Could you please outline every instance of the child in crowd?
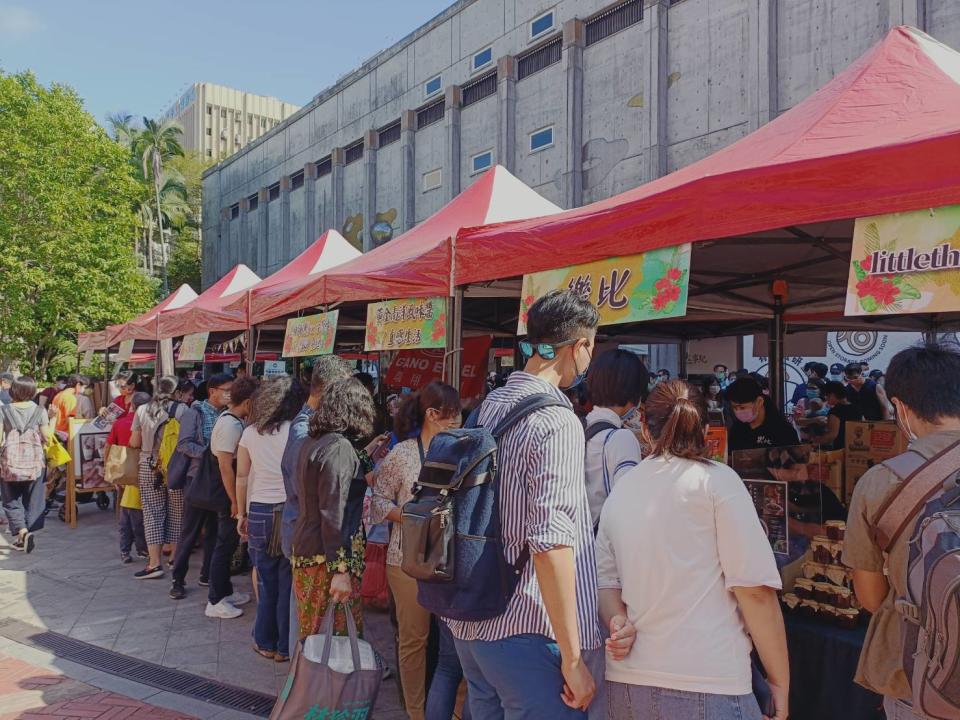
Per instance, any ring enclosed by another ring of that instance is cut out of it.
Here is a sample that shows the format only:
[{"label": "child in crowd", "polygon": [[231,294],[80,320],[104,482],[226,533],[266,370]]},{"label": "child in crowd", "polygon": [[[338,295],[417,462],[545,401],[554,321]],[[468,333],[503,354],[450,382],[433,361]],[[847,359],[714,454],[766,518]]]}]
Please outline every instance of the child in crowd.
[{"label": "child in crowd", "polygon": [[[134,545],[141,560],[148,557],[140,495],[138,485],[127,485],[123,487],[120,505],[119,527],[121,562],[127,564],[132,562],[131,551]],[[104,451],[104,457],[108,457],[111,445],[128,447],[130,441],[136,408],[149,402],[151,397],[148,393],[138,392],[133,395],[130,410],[122,415],[113,423]]]}]

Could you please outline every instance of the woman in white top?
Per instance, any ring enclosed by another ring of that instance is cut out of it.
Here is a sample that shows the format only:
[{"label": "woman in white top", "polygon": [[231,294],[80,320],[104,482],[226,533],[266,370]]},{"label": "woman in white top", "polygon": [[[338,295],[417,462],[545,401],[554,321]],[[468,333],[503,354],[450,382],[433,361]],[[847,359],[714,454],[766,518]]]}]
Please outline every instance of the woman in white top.
[{"label": "woman in white top", "polygon": [[586,418],[586,443],[585,466],[586,484],[593,526],[596,531],[603,505],[614,484],[641,461],[641,446],[634,432],[623,425],[636,416],[647,387],[648,370],[636,354],[623,350],[615,349],[604,352],[591,363],[588,379],[589,395],[594,407]]},{"label": "woman in white top", "polygon": [[282,553],[280,541],[281,515],[287,497],[281,471],[281,462],[288,438],[291,422],[302,409],[306,396],[300,383],[289,377],[267,379],[254,394],[246,428],[241,437],[237,454],[237,504],[240,511],[238,529],[241,536],[248,536],[249,549],[257,571],[258,597],[257,613],[253,631],[255,652],[278,662],[289,660],[289,610],[292,576],[290,561]]},{"label": "woman in white top", "polygon": [[704,459],[707,408],[699,389],[676,380],[660,383],[646,402],[646,420],[655,444],[652,454],[617,484],[603,510],[596,544],[600,613],[611,634],[606,672],[611,719],[643,717],[647,720],[759,720],[762,713],[752,692],[750,653],[754,645],[766,670],[776,711],[768,716],[780,720],[787,718],[789,674],[785,632],[776,592],[782,585],[774,558],[749,494],[739,476],[729,467]]}]

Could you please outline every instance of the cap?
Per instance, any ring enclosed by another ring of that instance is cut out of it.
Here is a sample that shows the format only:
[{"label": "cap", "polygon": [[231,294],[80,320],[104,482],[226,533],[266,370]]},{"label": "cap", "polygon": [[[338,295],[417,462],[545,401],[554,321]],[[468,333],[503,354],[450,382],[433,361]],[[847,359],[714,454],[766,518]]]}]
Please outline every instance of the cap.
[{"label": "cap", "polygon": [[837,375],[842,374],[844,370],[844,365],[838,363],[834,363],[829,367],[830,374]]}]

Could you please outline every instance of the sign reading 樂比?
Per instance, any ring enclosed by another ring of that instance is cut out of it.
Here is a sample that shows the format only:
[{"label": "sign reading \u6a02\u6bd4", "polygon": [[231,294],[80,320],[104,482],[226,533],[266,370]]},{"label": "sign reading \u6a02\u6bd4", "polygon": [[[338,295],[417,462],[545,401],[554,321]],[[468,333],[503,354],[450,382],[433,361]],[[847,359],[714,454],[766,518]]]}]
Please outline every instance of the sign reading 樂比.
[{"label": "sign reading \u6a02\u6bd4", "polygon": [[365,351],[397,350],[421,348],[442,348],[446,346],[446,298],[437,297],[433,298],[416,298],[393,300],[368,305],[366,331]]},{"label": "sign reading \u6a02\u6bd4", "polygon": [[912,313],[940,313],[960,310],[960,204],[936,208],[856,219],[853,237],[845,314],[849,316]]},{"label": "sign reading \u6a02\u6bd4", "polygon": [[204,360],[205,353],[209,337],[209,332],[201,332],[184,336],[181,342],[177,359],[181,362],[200,362]]},{"label": "sign reading \u6a02\u6bd4", "polygon": [[297,318],[291,318],[287,322],[282,354],[283,357],[305,357],[331,354],[333,351],[339,312],[335,310],[330,312]]},{"label": "sign reading \u6a02\u6bd4", "polygon": [[684,244],[673,247],[658,249],[635,255],[610,258],[585,264],[525,275],[523,279],[518,334],[525,335],[527,313],[536,300],[552,290],[568,289],[578,293],[597,307],[601,316],[600,324],[605,325],[684,316],[686,312],[691,245]]}]

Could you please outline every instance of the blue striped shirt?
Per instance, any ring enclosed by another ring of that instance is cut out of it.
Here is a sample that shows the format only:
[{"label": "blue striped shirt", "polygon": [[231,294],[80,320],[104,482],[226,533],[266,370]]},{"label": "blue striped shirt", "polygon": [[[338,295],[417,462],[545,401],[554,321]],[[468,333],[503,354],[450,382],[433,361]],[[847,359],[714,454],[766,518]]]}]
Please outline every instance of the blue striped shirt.
[{"label": "blue striped shirt", "polygon": [[[528,544],[531,554],[545,552],[560,546],[573,547],[575,556],[577,615],[581,649],[595,649],[601,646],[597,608],[597,575],[593,536],[584,477],[584,436],[582,424],[571,410],[555,407],[536,412],[521,421],[502,438],[498,454],[500,493],[499,508],[505,556],[508,562],[515,563],[524,545]],[[538,634],[556,639],[544,605],[532,560],[526,566],[514,596],[503,614],[490,620],[475,622],[447,621],[452,633],[461,640],[493,641],[521,634]],[[481,407],[479,421],[484,427],[493,428],[517,402],[532,394],[550,393],[570,404],[557,388],[526,372],[513,372],[504,387],[492,392]]]}]

